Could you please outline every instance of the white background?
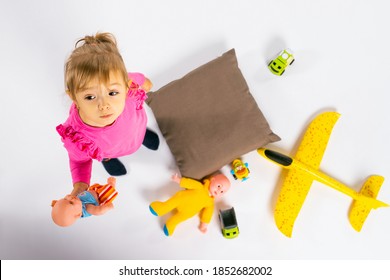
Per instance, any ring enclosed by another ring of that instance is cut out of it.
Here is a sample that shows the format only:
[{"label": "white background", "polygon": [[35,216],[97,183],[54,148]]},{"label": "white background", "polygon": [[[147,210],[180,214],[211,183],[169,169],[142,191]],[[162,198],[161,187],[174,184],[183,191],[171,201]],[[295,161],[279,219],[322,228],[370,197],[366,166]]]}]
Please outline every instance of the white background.
[{"label": "white background", "polygon": [[[378,196],[380,200],[390,203],[390,163],[389,98],[388,84],[390,71],[388,5],[386,1],[333,0],[307,1],[226,0],[208,1],[151,0],[141,1],[87,1],[1,0],[0,15],[1,142],[0,149],[0,259],[111,259],[115,260],[190,259],[222,260],[227,259],[277,260],[296,259],[390,259],[390,208],[373,210],[359,234],[349,225],[348,214],[352,199],[319,183],[314,183],[296,222],[292,239],[287,238],[277,230],[273,218],[273,206],[278,193],[278,185],[281,169],[252,152],[242,156],[251,169],[250,179],[243,183],[232,180],[233,188],[217,205],[217,209],[234,206],[241,234],[236,239],[228,240],[221,235],[217,214],[213,218],[206,235],[197,230],[198,221],[196,217],[180,224],[172,237],[166,237],[161,229],[166,217],[157,218],[149,213],[148,206],[153,200],[165,200],[178,190],[178,186],[170,181],[171,174],[177,171],[173,158],[148,107],[149,127],[159,132],[162,142],[159,150],[155,153],[143,147],[135,154],[122,158],[130,174],[118,179],[119,196],[115,201],[115,209],[105,215],[81,220],[69,228],[56,227],[50,218],[51,200],[62,197],[72,189],[67,156],[55,127],[66,120],[70,102],[63,90],[63,65],[78,38],[101,31],[112,32],[116,37],[128,70],[145,73],[153,82],[155,90],[232,48],[236,49],[239,65],[255,98],[273,130],[283,139],[269,147],[293,155],[302,134],[309,123],[320,112],[333,110],[342,114],[334,129],[321,165],[321,169],[357,191],[369,174],[382,174],[386,179]],[[294,51],[296,61],[282,77],[274,76],[267,68],[267,62],[286,46]],[[107,175],[99,162],[94,162],[92,182],[104,183]],[[229,165],[221,170],[229,176]]]}]

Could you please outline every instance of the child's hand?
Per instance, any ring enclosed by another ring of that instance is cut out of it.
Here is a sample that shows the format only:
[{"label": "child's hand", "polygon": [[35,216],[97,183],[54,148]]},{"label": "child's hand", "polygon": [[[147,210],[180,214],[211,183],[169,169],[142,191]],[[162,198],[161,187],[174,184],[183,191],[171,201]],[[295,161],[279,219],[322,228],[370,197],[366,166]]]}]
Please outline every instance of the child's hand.
[{"label": "child's hand", "polygon": [[173,181],[180,184],[181,177],[176,173],[173,175],[171,176],[173,177],[171,177]]},{"label": "child's hand", "polygon": [[87,190],[89,186],[88,184],[82,182],[78,182],[73,185],[73,189],[71,193],[71,195],[72,195],[76,196],[82,192]]},{"label": "child's hand", "polygon": [[199,229],[202,233],[206,233],[207,231],[208,224],[203,222],[200,222]]},{"label": "child's hand", "polygon": [[153,85],[151,81],[147,78],[145,76],[145,80],[141,87],[143,89],[144,89],[145,92],[149,92]]}]

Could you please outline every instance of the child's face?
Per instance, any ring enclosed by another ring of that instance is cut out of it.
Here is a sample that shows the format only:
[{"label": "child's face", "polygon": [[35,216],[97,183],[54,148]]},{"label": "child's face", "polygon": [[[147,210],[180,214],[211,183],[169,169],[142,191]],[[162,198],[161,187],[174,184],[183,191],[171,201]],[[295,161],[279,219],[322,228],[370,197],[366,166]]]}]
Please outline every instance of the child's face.
[{"label": "child's face", "polygon": [[96,127],[104,127],[112,124],[124,110],[126,97],[127,97],[127,87],[119,74],[111,72],[109,81],[107,85],[100,83],[98,79],[93,79],[88,83],[86,88],[76,93],[75,96],[76,100],[74,100],[78,108],[80,116],[84,123]]}]

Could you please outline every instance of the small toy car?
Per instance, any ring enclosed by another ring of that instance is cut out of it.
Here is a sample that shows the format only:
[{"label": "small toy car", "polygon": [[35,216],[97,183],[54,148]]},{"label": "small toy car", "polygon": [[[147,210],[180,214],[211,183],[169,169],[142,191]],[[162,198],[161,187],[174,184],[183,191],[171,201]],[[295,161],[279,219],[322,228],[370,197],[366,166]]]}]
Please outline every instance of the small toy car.
[{"label": "small toy car", "polygon": [[239,179],[242,181],[248,180],[250,171],[248,168],[248,163],[244,163],[239,159],[235,159],[232,163],[232,168],[234,168],[230,171],[233,176],[235,180]]},{"label": "small toy car", "polygon": [[237,237],[239,233],[239,229],[237,223],[235,212],[233,206],[232,208],[224,210],[219,210],[219,217],[222,230],[222,233],[225,238],[230,239]]},{"label": "small toy car", "polygon": [[277,57],[269,62],[268,67],[269,69],[273,74],[281,76],[285,71],[286,68],[294,62],[294,57],[292,53],[289,49],[284,49],[286,50],[281,51]]}]

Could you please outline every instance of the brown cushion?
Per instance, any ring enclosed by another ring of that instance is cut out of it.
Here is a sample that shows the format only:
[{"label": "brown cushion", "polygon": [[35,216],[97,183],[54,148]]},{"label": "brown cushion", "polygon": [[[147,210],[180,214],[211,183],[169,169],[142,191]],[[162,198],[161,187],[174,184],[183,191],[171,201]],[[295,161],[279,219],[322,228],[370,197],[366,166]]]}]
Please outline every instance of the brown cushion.
[{"label": "brown cushion", "polygon": [[281,140],[278,136],[271,131],[268,123],[250,92],[246,82],[238,66],[234,48],[221,56],[203,65],[177,80],[173,81],[154,92],[150,92],[146,102],[151,108],[155,116],[158,125],[175,159],[182,176],[188,177],[200,180],[205,176],[211,174],[230,162],[234,159],[269,143]]}]

